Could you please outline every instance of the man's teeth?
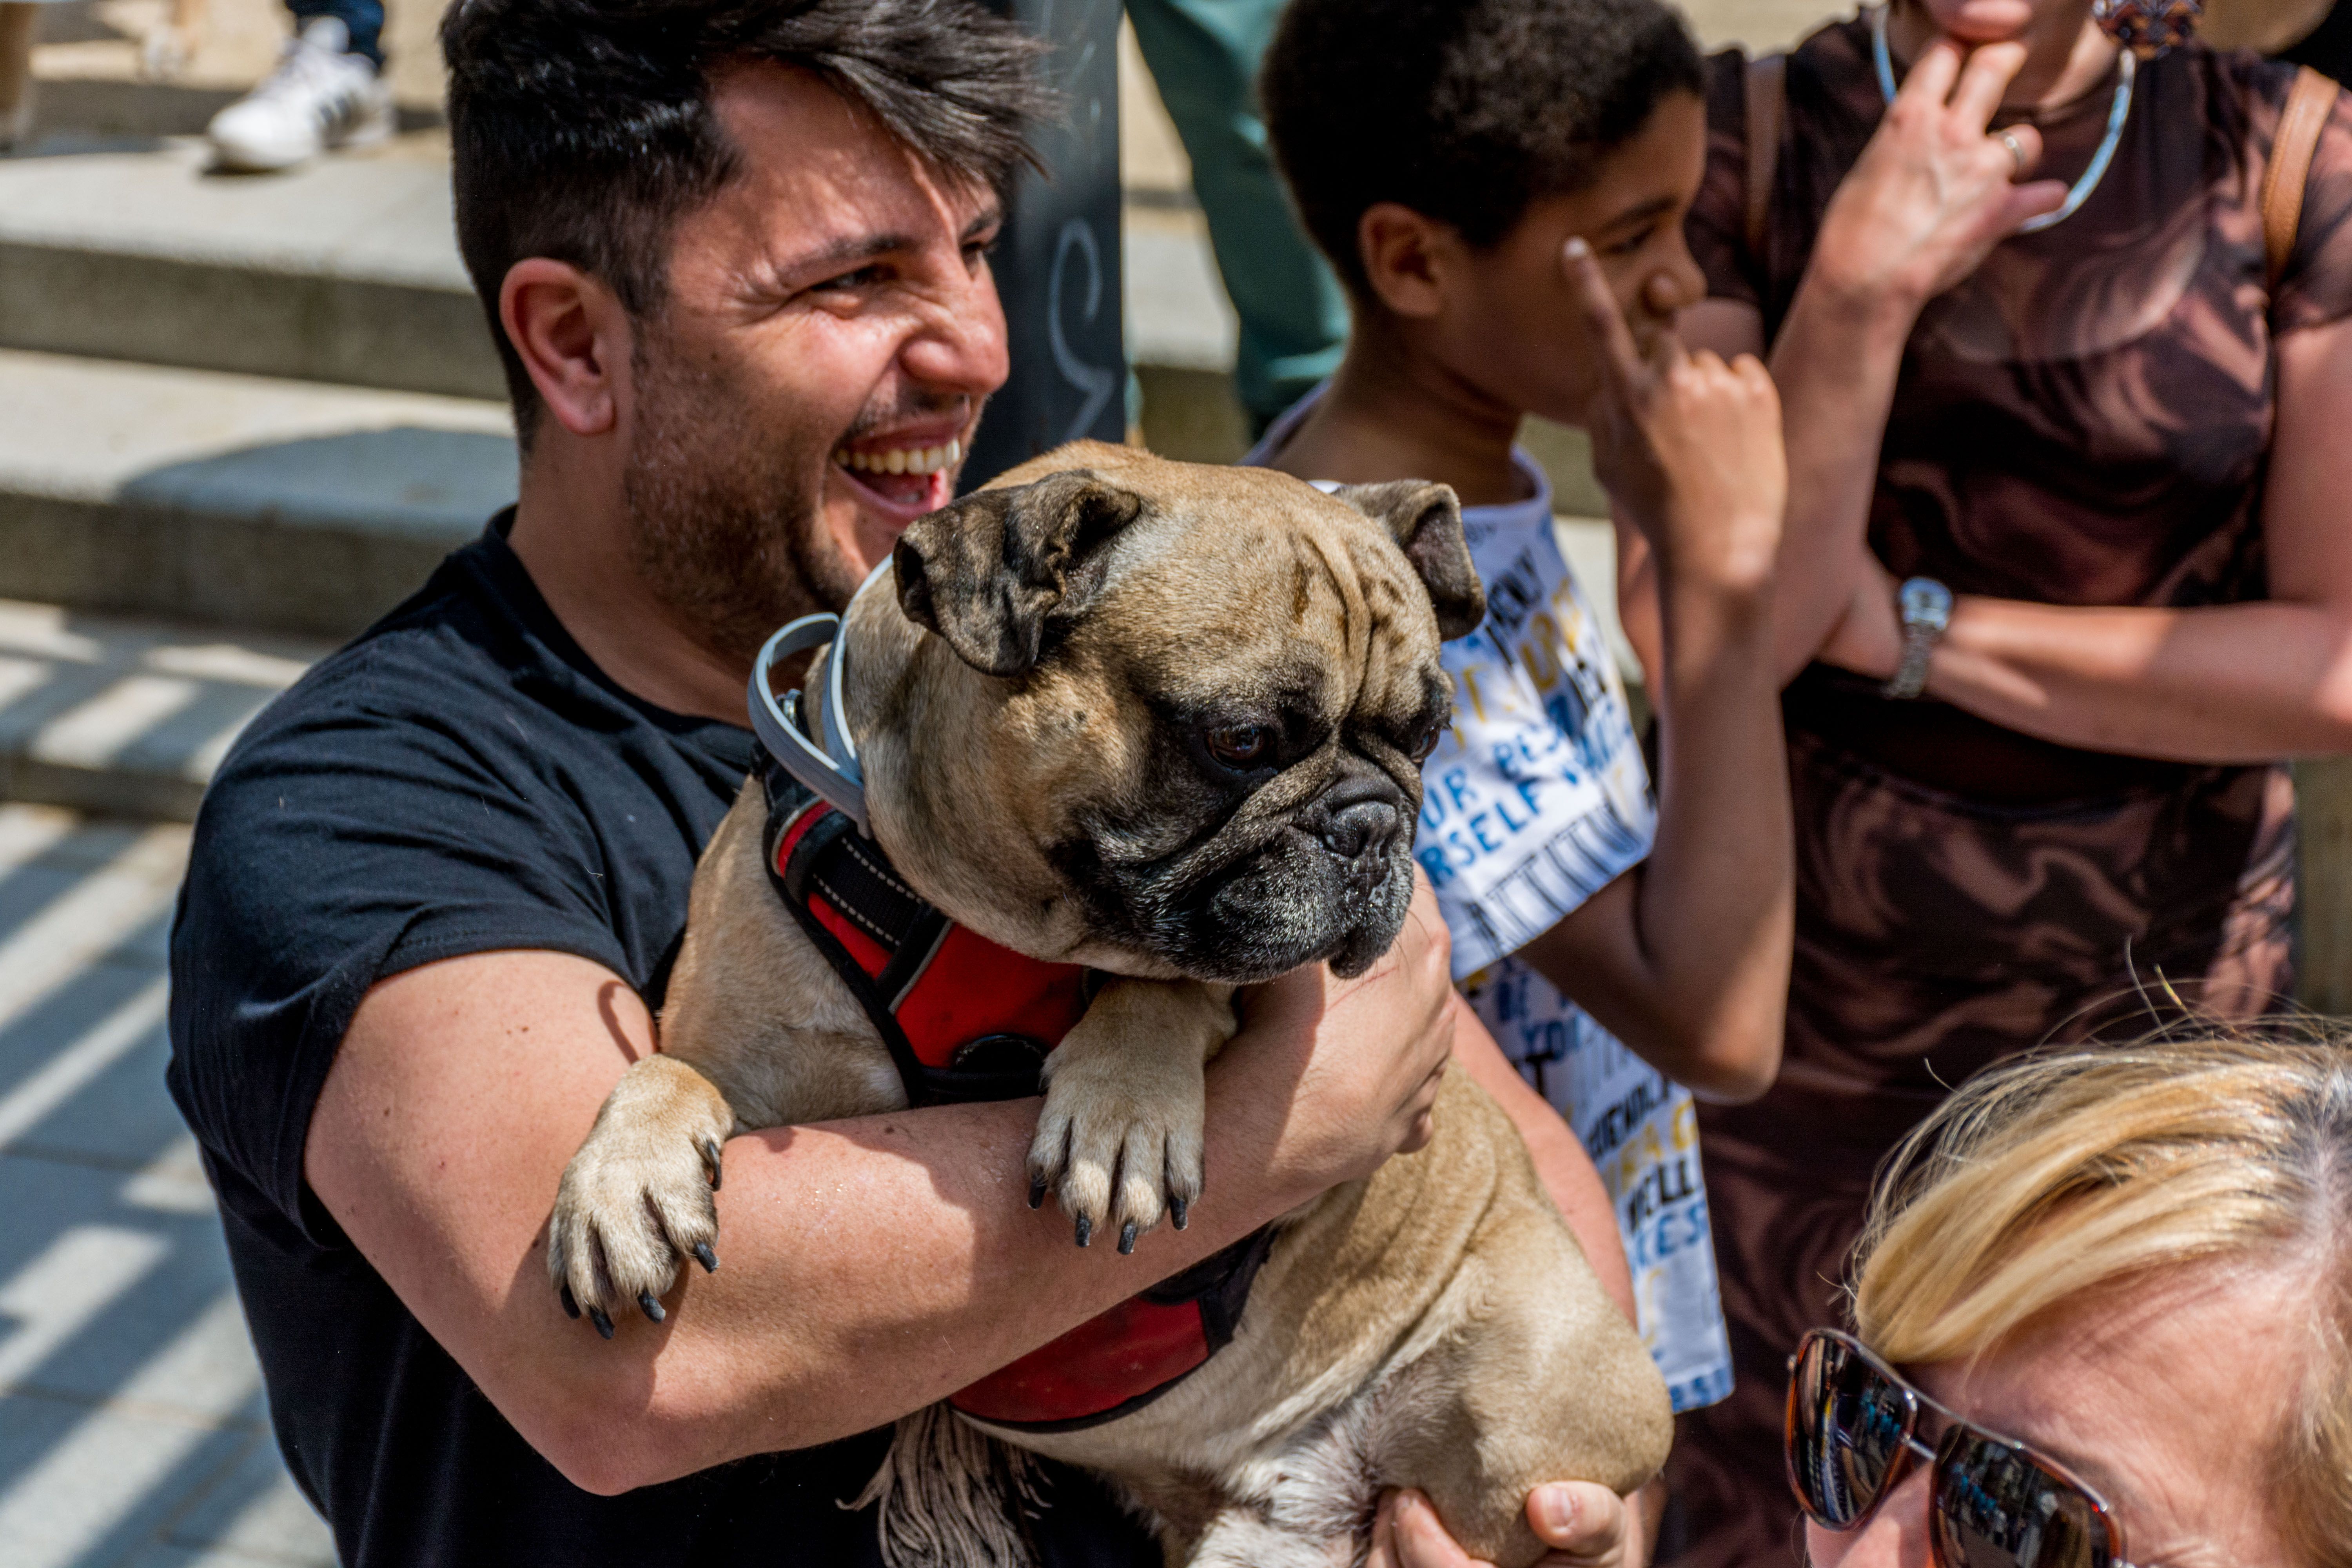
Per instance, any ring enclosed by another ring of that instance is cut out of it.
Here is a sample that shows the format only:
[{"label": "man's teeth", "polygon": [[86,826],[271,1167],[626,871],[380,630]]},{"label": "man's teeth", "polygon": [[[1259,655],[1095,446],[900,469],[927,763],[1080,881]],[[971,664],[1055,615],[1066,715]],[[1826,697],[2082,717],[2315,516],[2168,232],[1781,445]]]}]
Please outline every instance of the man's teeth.
[{"label": "man's teeth", "polygon": [[892,474],[929,474],[947,468],[959,461],[962,454],[960,440],[952,439],[943,446],[866,452],[856,451],[844,447],[836,451],[835,459],[845,467],[858,471]]}]

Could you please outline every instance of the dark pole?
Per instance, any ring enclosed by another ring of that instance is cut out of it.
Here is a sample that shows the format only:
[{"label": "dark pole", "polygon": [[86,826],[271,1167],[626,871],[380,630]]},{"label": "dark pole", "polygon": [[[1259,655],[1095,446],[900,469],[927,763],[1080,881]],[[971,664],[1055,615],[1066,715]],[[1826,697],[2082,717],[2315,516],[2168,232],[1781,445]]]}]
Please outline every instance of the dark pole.
[{"label": "dark pole", "polygon": [[966,489],[1037,454],[1077,437],[1123,440],[1127,422],[1122,310],[1117,50],[1120,0],[983,0],[1053,44],[1046,72],[1066,105],[1063,121],[1040,130],[1034,143],[1051,178],[1024,169],[1008,198],[1007,221],[992,263],[1007,321],[1012,373],[1004,387],[991,399],[962,475]]}]

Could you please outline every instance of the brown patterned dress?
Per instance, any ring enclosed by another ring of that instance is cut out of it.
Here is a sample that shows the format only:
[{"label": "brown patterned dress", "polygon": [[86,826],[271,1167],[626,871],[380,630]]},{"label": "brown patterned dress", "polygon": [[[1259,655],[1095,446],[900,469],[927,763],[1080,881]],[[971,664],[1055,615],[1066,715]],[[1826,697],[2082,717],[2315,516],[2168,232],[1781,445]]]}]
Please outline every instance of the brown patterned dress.
[{"label": "brown patterned dress", "polygon": [[[2228,1016],[2259,1013],[2289,990],[2294,802],[2284,768],[2183,766],[2076,751],[2030,739],[1932,701],[1889,702],[1865,683],[1816,665],[1785,696],[1797,830],[1798,931],[1784,1074],[1753,1106],[1703,1109],[1701,1124],[1738,1383],[1730,1401],[1691,1416],[1674,1459],[1680,1564],[1788,1565],[1796,1526],[1779,1458],[1786,1357],[1806,1327],[1843,1321],[1838,1288],[1876,1163],[1948,1089],[1987,1063],[2040,1042],[2144,1026],[2132,976]],[[2115,163],[2087,204],[2063,225],[2001,246],[1972,279],[1927,310],[1908,343],[1886,433],[1869,531],[1874,550],[1898,576],[1924,572],[1963,592],[2073,605],[2190,605],[2262,598],[2266,588],[2260,508],[2273,414],[2272,336],[2352,314],[2352,104],[2341,99],[2315,156],[2299,243],[2277,290],[2267,289],[2257,190],[2292,69],[2192,47],[2145,66]],[[1774,333],[1791,301],[1828,200],[1882,117],[1866,25],[1848,21],[1818,31],[1790,57],[1770,217],[1760,256],[1746,247],[1745,74],[1736,55],[1710,61],[1710,157],[1689,237],[1714,294],[1756,304]],[[2069,180],[2085,167],[2105,127],[2111,84],[2042,119],[2048,174]]]}]

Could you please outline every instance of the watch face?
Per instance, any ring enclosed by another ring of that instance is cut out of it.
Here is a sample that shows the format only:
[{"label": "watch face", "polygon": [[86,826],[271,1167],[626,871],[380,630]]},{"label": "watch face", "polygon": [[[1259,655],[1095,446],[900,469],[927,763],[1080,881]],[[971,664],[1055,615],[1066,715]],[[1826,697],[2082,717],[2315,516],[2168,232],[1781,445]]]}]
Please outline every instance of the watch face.
[{"label": "watch face", "polygon": [[1930,578],[1914,577],[1901,584],[1898,602],[1902,621],[1906,626],[1920,626],[1940,631],[1948,625],[1952,605],[1952,594],[1944,584]]}]

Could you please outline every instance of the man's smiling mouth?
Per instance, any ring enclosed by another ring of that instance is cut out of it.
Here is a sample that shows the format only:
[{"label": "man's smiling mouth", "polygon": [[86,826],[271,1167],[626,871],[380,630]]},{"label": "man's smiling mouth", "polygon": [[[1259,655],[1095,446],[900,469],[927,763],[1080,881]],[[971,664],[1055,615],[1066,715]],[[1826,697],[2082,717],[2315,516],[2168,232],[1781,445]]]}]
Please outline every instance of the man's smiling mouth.
[{"label": "man's smiling mouth", "polygon": [[961,438],[950,436],[940,441],[925,443],[901,442],[887,437],[836,447],[831,457],[854,488],[866,492],[883,510],[907,521],[946,504],[952,497],[952,476],[964,453]]}]

